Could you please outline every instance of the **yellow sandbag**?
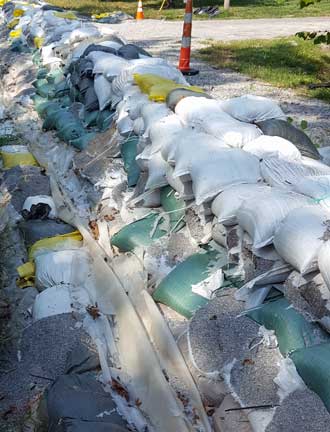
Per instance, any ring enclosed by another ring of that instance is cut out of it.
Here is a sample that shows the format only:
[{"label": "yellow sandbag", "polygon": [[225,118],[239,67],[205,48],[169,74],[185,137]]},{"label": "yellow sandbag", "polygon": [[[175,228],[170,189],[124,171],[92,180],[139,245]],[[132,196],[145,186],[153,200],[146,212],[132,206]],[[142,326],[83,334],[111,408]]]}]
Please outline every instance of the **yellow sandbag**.
[{"label": "yellow sandbag", "polygon": [[38,163],[32,154],[28,150],[26,146],[13,145],[11,146],[4,146],[0,147],[0,154],[2,158],[4,168],[7,169],[17,166],[29,165],[32,166],[38,166]]},{"label": "yellow sandbag", "polygon": [[52,250],[58,250],[72,248],[80,247],[82,242],[83,238],[79,231],[75,231],[70,233],[69,233],[52,237],[44,238],[40,240],[35,243],[29,248],[28,255],[29,261],[33,261],[36,256],[43,251]]},{"label": "yellow sandbag", "polygon": [[111,13],[107,12],[103,13],[97,14],[96,15],[92,15],[92,18],[97,19],[101,19],[106,18],[111,16]]},{"label": "yellow sandbag", "polygon": [[183,89],[187,89],[196,92],[200,93],[204,93],[204,92],[201,88],[194,86],[184,86],[177,84],[174,83],[173,85],[165,84],[159,84],[152,86],[149,90],[148,95],[149,93],[149,98],[151,101],[160,102],[164,102],[171,91],[178,88]]},{"label": "yellow sandbag", "polygon": [[24,15],[24,10],[22,9],[15,9],[13,13],[13,16],[16,17],[20,17]]},{"label": "yellow sandbag", "polygon": [[16,281],[17,285],[21,288],[23,288],[34,285],[35,277],[35,265],[34,263],[30,261],[16,268],[19,275],[19,279]]},{"label": "yellow sandbag", "polygon": [[69,11],[65,12],[54,12],[54,14],[53,15],[59,18],[67,19],[72,20],[76,20],[78,19],[77,15],[73,12],[72,11]]},{"label": "yellow sandbag", "polygon": [[4,6],[4,4],[5,4],[10,0],[0,0],[0,7]]},{"label": "yellow sandbag", "polygon": [[44,40],[44,39],[45,38],[41,37],[36,36],[35,38],[34,36],[34,46],[38,49],[40,49],[42,47]]},{"label": "yellow sandbag", "polygon": [[13,39],[21,37],[22,33],[22,29],[20,28],[16,30],[12,30],[9,34],[9,36],[12,40]]},{"label": "yellow sandbag", "polygon": [[147,93],[148,93],[152,86],[157,85],[166,84],[171,85],[175,85],[176,83],[172,80],[160,77],[160,76],[152,74],[133,74],[133,77],[135,82],[139,87],[142,92]]},{"label": "yellow sandbag", "polygon": [[19,22],[19,18],[15,18],[7,24],[7,28],[9,29],[13,29]]}]

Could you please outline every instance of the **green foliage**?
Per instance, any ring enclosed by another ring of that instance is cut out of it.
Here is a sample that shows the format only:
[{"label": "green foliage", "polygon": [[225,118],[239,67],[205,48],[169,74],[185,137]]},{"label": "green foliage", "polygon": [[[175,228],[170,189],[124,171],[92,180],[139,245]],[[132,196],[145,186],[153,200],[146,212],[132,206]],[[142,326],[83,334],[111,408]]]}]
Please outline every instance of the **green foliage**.
[{"label": "green foliage", "polygon": [[312,40],[305,40],[295,37],[288,38],[278,38],[271,40],[254,40],[238,41],[226,43],[214,43],[209,45],[200,51],[201,57],[213,65],[222,68],[227,67],[255,78],[269,83],[279,87],[294,89],[298,93],[304,96],[314,97],[325,100],[330,101],[330,88],[321,88],[310,90],[308,85],[323,83],[329,81],[330,71],[330,54],[328,51],[321,49],[320,45],[315,45]]},{"label": "green foliage", "polygon": [[313,40],[314,45],[323,44],[330,44],[330,31],[319,32],[313,31],[315,32],[308,32],[304,31],[306,32],[299,32],[295,35],[304,40]]},{"label": "green foliage", "polygon": [[307,121],[306,120],[302,120],[300,124],[301,129],[303,130],[307,129],[308,125]]},{"label": "green foliage", "polygon": [[320,2],[322,0],[300,0],[300,8],[302,9],[313,4]]}]

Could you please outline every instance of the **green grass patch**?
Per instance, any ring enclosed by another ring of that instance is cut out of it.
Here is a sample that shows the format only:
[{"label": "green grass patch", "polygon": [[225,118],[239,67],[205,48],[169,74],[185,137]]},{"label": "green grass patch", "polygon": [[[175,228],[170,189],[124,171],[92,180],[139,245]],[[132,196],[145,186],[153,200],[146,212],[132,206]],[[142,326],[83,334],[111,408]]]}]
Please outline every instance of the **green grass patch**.
[{"label": "green grass patch", "polygon": [[[194,7],[207,6],[219,6],[223,13],[213,18],[214,20],[221,19],[264,18],[323,16],[330,16],[330,0],[323,0],[320,2],[300,10],[298,0],[231,0],[231,8],[229,12],[223,12],[223,2],[218,0],[194,0]],[[135,17],[137,6],[137,1],[133,0],[115,1],[85,0],[50,0],[50,3],[68,9],[76,10],[83,14],[94,14],[106,12],[112,12],[121,10]],[[155,18],[173,20],[182,19],[184,12],[184,5],[182,0],[174,0],[173,6],[169,9],[158,12],[162,2],[161,0],[143,0],[143,7],[146,18]],[[209,16],[197,16],[193,19],[209,19]]]},{"label": "green grass patch", "polygon": [[318,98],[330,102],[330,89],[323,88],[312,90],[308,89],[309,84],[329,82],[330,74],[330,52],[329,47],[323,47],[319,45],[315,45],[310,41],[304,41],[295,37],[288,38],[278,38],[270,40],[256,40],[238,41],[227,43],[212,43],[200,51],[201,58],[216,67],[229,68],[255,78],[279,87],[294,89],[301,95]]}]

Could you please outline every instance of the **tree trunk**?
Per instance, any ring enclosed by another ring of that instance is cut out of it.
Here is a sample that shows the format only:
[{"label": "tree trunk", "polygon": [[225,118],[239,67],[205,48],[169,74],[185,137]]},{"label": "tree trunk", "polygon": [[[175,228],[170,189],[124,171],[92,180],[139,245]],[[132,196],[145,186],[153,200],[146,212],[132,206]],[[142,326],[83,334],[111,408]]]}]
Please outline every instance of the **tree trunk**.
[{"label": "tree trunk", "polygon": [[229,10],[230,6],[230,0],[224,0],[224,8],[225,10]]}]

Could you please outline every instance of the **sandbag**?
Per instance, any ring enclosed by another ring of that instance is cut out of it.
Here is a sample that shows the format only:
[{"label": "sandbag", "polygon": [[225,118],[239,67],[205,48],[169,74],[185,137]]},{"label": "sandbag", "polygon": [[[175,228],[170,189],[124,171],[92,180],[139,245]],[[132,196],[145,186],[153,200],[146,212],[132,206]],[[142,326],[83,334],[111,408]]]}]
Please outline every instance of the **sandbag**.
[{"label": "sandbag", "polygon": [[72,309],[71,305],[72,301],[69,290],[68,286],[64,285],[60,285],[56,286],[49,288],[38,294],[35,300],[32,311],[33,320],[35,322],[41,319],[56,315],[67,313],[71,313]]},{"label": "sandbag", "polygon": [[195,311],[207,303],[209,299],[193,292],[193,288],[204,281],[209,282],[214,290],[221,288],[222,278],[212,280],[212,275],[219,274],[219,269],[221,273],[221,268],[226,262],[226,255],[225,251],[221,252],[211,249],[203,250],[191,256],[176,266],[161,282],[157,287],[153,295],[155,301],[166,305],[187,318],[191,318]]},{"label": "sandbag", "polygon": [[142,107],[141,114],[141,115],[144,121],[145,132],[144,135],[148,136],[149,132],[149,128],[157,121],[167,117],[170,113],[169,109],[167,108],[165,104],[161,103],[148,103],[150,104],[146,104]]},{"label": "sandbag", "polygon": [[[133,131],[135,135],[139,136],[143,135],[145,131],[144,122],[142,117],[139,117],[133,121]],[[129,113],[128,114],[129,116]]]},{"label": "sandbag", "polygon": [[150,154],[160,151],[165,143],[168,142],[175,133],[183,130],[183,126],[178,116],[174,114],[171,114],[167,116],[160,119],[152,124],[149,128],[149,138],[151,142]]},{"label": "sandbag", "polygon": [[83,249],[74,249],[45,253],[35,258],[35,266],[36,270],[35,274],[37,286],[43,289],[62,284],[76,287],[85,286],[85,285],[91,277],[91,259],[87,251]]},{"label": "sandbag", "polygon": [[94,82],[94,89],[98,99],[100,111],[104,110],[111,102],[111,95],[112,97],[111,88],[111,84],[103,75],[99,75],[95,77]]},{"label": "sandbag", "polygon": [[155,240],[165,235],[170,227],[161,228],[164,220],[158,213],[150,213],[149,215],[142,219],[136,221],[122,228],[122,229],[112,236],[111,240],[111,244],[123,252],[128,252],[133,250],[138,247],[145,247],[150,245]]},{"label": "sandbag", "polygon": [[272,119],[274,120],[269,120],[258,122],[257,125],[262,131],[265,135],[282,137],[293,143],[298,149],[303,156],[309,157],[315,159],[320,159],[320,156],[316,147],[310,139],[302,130],[298,129],[294,126],[286,121],[278,119]]},{"label": "sandbag", "polygon": [[329,290],[330,290],[330,245],[329,241],[325,241],[319,250],[318,257],[318,267],[325,282]]},{"label": "sandbag", "polygon": [[87,54],[87,59],[92,60],[94,65],[93,70],[93,74],[103,74],[105,78],[111,81],[115,76],[119,75],[122,70],[129,64],[125,59],[112,54],[95,51]]},{"label": "sandbag", "polygon": [[173,159],[175,163],[175,168],[173,174],[174,177],[190,176],[192,164],[198,161],[202,164],[212,155],[212,158],[216,158],[218,153],[229,148],[224,141],[215,138],[202,132],[197,132],[197,131],[188,129],[183,133],[179,135],[181,139],[173,143],[172,149],[175,148],[175,151]]},{"label": "sandbag", "polygon": [[327,204],[330,197],[330,175],[322,175],[318,176],[311,176],[299,178],[297,181],[292,183],[292,188],[297,192],[308,196],[315,199],[315,201],[321,204]]},{"label": "sandbag", "polygon": [[286,116],[276,102],[270,99],[260,96],[251,95],[247,94],[242,96],[226,100],[221,102],[221,108],[227,113],[238,120],[243,122],[254,123],[260,122],[271,119],[277,119],[286,120]]},{"label": "sandbag", "polygon": [[180,100],[185,98],[186,97],[202,97],[210,99],[212,99],[213,98],[209,95],[203,92],[197,92],[187,88],[181,87],[173,89],[169,92],[166,98],[166,104],[170,109],[174,111],[176,106],[180,101]]},{"label": "sandbag", "polygon": [[185,202],[182,198],[178,198],[175,193],[175,190],[169,186],[161,188],[160,195],[160,199],[161,205],[164,211],[164,212],[168,214],[170,220],[171,230],[174,231],[178,231],[185,224],[184,220],[185,212],[186,207]]},{"label": "sandbag", "polygon": [[11,195],[11,202],[17,212],[21,212],[25,201],[29,196],[45,195],[50,196],[51,194],[49,178],[40,167],[34,166],[18,166],[4,171],[2,179],[2,185]]},{"label": "sandbag", "polygon": [[187,97],[179,101],[175,108],[175,112],[180,118],[182,122],[186,125],[193,125],[200,126],[205,120],[211,116],[213,117],[218,116],[223,120],[227,120],[228,121],[233,120],[228,114],[224,113],[218,101],[205,97]]},{"label": "sandbag", "polygon": [[264,179],[269,185],[283,187],[287,189],[291,185],[305,177],[311,176],[328,175],[330,174],[330,167],[312,159],[304,159],[300,162],[293,162],[282,160],[275,158],[265,158],[260,163],[261,174]]},{"label": "sandbag", "polygon": [[306,196],[273,188],[271,188],[268,192],[244,202],[237,212],[237,219],[239,224],[249,235],[253,242],[253,247],[257,249],[263,247],[272,243],[276,229],[278,228],[282,220],[293,210],[297,208],[313,204],[312,200]]},{"label": "sandbag", "polygon": [[154,154],[149,158],[147,162],[148,168],[148,177],[147,182],[145,188],[147,190],[152,190],[160,188],[164,186],[168,185],[166,177],[166,171],[167,163],[161,156],[160,152]]},{"label": "sandbag", "polygon": [[217,152],[216,157],[211,159],[206,155],[209,158],[202,161],[196,160],[192,162],[190,174],[193,184],[193,191],[195,196],[196,204],[198,205],[211,200],[223,190],[235,184],[248,183],[258,183],[260,180],[260,171],[258,158],[239,149],[235,149],[225,150]]},{"label": "sandbag", "polygon": [[299,151],[294,144],[282,138],[278,137],[273,137],[262,135],[256,139],[245,144],[243,148],[244,150],[257,156],[261,158],[268,158],[273,157],[287,160],[298,161],[301,159],[301,155]]},{"label": "sandbag", "polygon": [[3,163],[4,168],[8,169],[17,166],[27,166],[25,165],[33,166],[37,166],[38,164],[36,160],[32,154],[28,150],[27,146],[21,145],[8,145],[0,147],[0,153]]},{"label": "sandbag", "polygon": [[327,221],[330,220],[330,212],[317,205],[299,208],[290,212],[276,231],[274,237],[274,245],[276,250],[282,258],[290,264],[303,275],[310,273],[318,268],[318,254],[323,242],[327,240],[329,227]]},{"label": "sandbag", "polygon": [[236,185],[229,188],[220,193],[214,200],[211,205],[212,213],[217,217],[218,222],[228,226],[234,225],[238,223],[237,218],[237,212],[246,200],[252,200],[264,195],[266,193],[270,192],[271,188],[269,186],[262,184],[239,184],[241,185]]},{"label": "sandbag", "polygon": [[49,253],[51,251],[55,251],[67,249],[76,249],[81,247],[83,238],[79,231],[74,231],[66,234],[57,235],[52,237],[46,237],[41,239],[36,242],[30,247],[28,251],[28,255],[29,261],[33,261],[39,256],[45,253]]},{"label": "sandbag", "polygon": [[321,399],[330,413],[330,377],[329,373],[330,367],[329,361],[330,357],[330,343],[323,343],[318,345],[299,349],[294,352],[290,356],[294,363],[299,374],[307,386],[317,394]]},{"label": "sandbag", "polygon": [[191,200],[195,197],[194,196],[192,188],[192,182],[190,181],[182,181],[182,179],[178,177],[173,177],[174,168],[167,164],[166,169],[166,178],[169,185],[175,190],[179,197],[185,200]]},{"label": "sandbag", "polygon": [[124,168],[127,174],[127,182],[129,187],[136,186],[137,182],[140,175],[140,168],[136,161],[138,137],[132,136],[124,141],[121,146],[121,156],[124,162]]},{"label": "sandbag", "polygon": [[85,373],[83,374],[69,374],[58,377],[47,389],[45,393],[45,398],[49,422],[49,432],[86,432],[92,430],[96,432],[126,432],[125,422],[116,411],[116,406],[109,393],[105,392],[101,384],[92,373]]},{"label": "sandbag", "polygon": [[282,298],[270,301],[248,312],[247,315],[259,324],[265,327],[269,330],[274,330],[278,342],[279,348],[283,356],[286,356],[298,349],[309,347],[316,345],[321,342],[326,342],[329,338],[328,334],[317,325],[308,321],[299,313],[292,306],[285,298]]},{"label": "sandbag", "polygon": [[29,196],[24,202],[22,209],[27,211],[30,212],[32,207],[38,204],[45,204],[49,206],[49,210],[48,217],[54,220],[57,216],[57,212],[55,204],[53,199],[51,196],[43,195],[36,195],[34,196]]},{"label": "sandbag", "polygon": [[44,238],[53,237],[59,235],[71,233],[75,232],[75,228],[72,226],[63,222],[52,220],[30,220],[28,221],[23,221],[19,222],[19,228],[21,232],[26,246],[29,247],[38,241]]}]

